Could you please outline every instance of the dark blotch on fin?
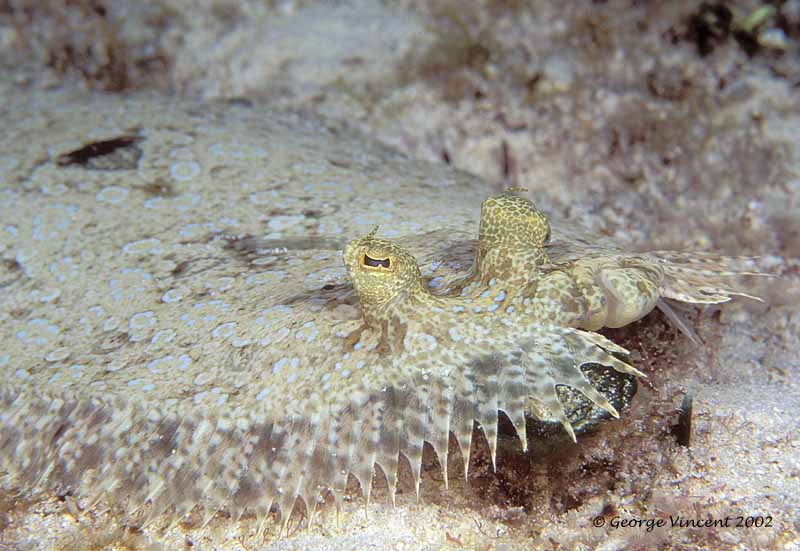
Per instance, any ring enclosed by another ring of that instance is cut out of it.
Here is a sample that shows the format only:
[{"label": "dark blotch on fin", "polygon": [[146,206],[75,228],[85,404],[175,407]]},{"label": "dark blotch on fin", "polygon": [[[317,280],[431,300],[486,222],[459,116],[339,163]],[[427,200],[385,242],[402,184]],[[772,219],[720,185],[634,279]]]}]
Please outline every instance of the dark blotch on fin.
[{"label": "dark blotch on fin", "polygon": [[[594,364],[587,364],[582,369],[588,380],[609,402],[618,412],[628,408],[638,389],[638,383],[636,377],[619,372],[610,367]],[[563,386],[558,386],[558,393],[566,414],[577,436],[590,433],[600,428],[603,423],[612,417],[609,413],[596,405],[579,391]],[[558,420],[541,420],[536,417],[526,408],[526,429],[530,458],[539,458],[552,452],[556,452],[565,446],[571,445],[572,441]],[[509,421],[503,422],[501,417],[499,440],[499,448],[518,450],[518,445],[514,430]]]},{"label": "dark blotch on fin", "polygon": [[142,153],[137,144],[142,138],[135,135],[128,135],[110,139],[93,142],[73,151],[60,155],[56,161],[59,167],[78,166],[88,170],[133,170],[137,168]]}]

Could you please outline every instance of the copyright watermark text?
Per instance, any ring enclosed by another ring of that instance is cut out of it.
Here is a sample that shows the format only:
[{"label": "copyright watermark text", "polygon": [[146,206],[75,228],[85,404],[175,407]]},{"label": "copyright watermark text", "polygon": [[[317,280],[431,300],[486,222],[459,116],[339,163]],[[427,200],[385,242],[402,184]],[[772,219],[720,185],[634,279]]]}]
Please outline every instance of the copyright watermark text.
[{"label": "copyright watermark text", "polygon": [[615,516],[609,517],[599,516],[592,518],[592,525],[598,528],[605,527],[610,529],[631,528],[643,529],[647,532],[651,532],[657,528],[773,528],[773,517],[768,515],[760,515],[744,516],[740,515],[715,518],[695,518],[678,515],[671,515],[666,517],[639,518],[631,516]]}]

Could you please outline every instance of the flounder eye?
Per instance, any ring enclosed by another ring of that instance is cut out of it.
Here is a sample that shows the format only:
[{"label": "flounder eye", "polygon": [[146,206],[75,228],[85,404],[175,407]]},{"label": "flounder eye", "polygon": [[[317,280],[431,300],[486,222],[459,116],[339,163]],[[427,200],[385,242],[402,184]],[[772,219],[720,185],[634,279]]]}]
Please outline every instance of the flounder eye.
[{"label": "flounder eye", "polygon": [[362,264],[367,267],[389,269],[391,265],[390,258],[376,259],[364,254],[363,260]]}]

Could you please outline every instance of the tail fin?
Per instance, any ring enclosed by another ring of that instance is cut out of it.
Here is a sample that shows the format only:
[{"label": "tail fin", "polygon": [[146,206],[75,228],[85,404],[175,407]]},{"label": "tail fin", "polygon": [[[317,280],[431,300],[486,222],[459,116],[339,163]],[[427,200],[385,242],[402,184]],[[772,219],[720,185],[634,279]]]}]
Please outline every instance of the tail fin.
[{"label": "tail fin", "polygon": [[761,301],[761,299],[740,290],[731,282],[731,278],[751,275],[773,277],[773,275],[759,271],[754,257],[728,257],[711,253],[686,253],[670,251],[654,251],[646,254],[648,258],[660,265],[664,271],[664,278],[661,285],[661,293],[662,297],[695,304],[714,304],[726,302],[735,296],[742,296]]}]

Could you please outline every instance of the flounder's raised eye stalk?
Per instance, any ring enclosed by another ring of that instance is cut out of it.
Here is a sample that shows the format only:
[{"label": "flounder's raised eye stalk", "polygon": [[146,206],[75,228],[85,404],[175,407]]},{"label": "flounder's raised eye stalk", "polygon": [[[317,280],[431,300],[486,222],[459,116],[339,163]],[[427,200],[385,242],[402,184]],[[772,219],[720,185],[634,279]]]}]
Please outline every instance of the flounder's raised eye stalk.
[{"label": "flounder's raised eye stalk", "polygon": [[[726,302],[736,295],[755,298],[736,289],[728,281],[732,275],[768,275],[752,270],[752,259],[700,253],[663,251],[628,253],[605,246],[586,247],[581,241],[572,240],[561,232],[554,247],[550,247],[551,223],[528,199],[516,196],[510,190],[500,195],[486,199],[482,206],[479,235],[473,271],[460,287],[472,285],[471,294],[482,291],[479,284],[476,289],[474,282],[498,281],[507,283],[512,293],[520,293],[534,300],[542,300],[544,294],[551,296],[555,305],[562,307],[561,314],[555,309],[531,312],[537,320],[549,319],[552,323],[594,331],[604,327],[622,327],[642,318],[657,306],[668,309],[664,299],[701,304]],[[557,251],[582,249],[582,255],[561,259]]]}]

